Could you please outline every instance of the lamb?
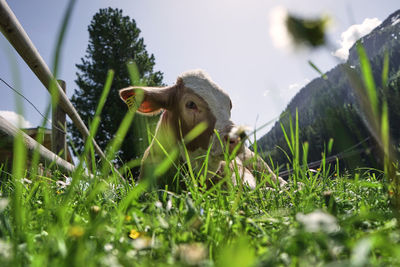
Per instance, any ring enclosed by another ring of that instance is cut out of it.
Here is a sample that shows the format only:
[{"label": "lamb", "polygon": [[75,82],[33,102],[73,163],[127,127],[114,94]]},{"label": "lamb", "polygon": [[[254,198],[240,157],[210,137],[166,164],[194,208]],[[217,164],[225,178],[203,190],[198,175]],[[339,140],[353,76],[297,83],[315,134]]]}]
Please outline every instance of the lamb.
[{"label": "lamb", "polygon": [[[211,144],[207,178],[209,182],[214,183],[223,177],[226,169],[226,162],[224,162],[224,148],[215,133],[214,128],[219,134],[219,138],[225,142],[231,153],[236,147],[237,155],[234,162],[230,162],[228,166],[232,169],[235,163],[241,175],[238,180],[233,174],[232,181],[235,186],[237,180],[252,188],[256,188],[256,179],[251,172],[256,171],[269,173],[273,182],[284,186],[287,182],[275,175],[266,163],[249,149],[243,145],[243,136],[233,130],[238,129],[230,119],[232,103],[227,93],[211,80],[207,73],[201,70],[192,70],[184,73],[178,77],[176,84],[166,87],[128,87],[119,91],[121,99],[130,106],[137,104],[137,112],[146,115],[152,115],[162,113],[158,122],[153,140],[145,152],[141,164],[139,180],[154,177],[154,171],[166,157],[165,152],[172,152],[178,148],[178,157],[171,159],[171,170],[175,164],[187,160],[182,142],[191,130],[201,123],[205,124],[205,130],[192,140],[189,140],[184,144],[189,158],[198,164],[200,155],[205,155]],[[141,102],[134,98],[142,98]]]}]

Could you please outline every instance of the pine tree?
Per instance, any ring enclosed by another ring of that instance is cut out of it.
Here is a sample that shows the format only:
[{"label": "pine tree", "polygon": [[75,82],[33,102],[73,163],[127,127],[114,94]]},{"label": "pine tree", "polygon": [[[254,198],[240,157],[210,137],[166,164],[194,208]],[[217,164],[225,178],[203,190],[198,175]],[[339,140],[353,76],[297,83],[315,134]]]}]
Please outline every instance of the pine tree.
[{"label": "pine tree", "polygon": [[[162,84],[163,75],[160,71],[154,73],[155,58],[146,51],[143,38],[140,38],[140,31],[134,20],[127,16],[123,16],[122,10],[109,8],[99,10],[93,17],[88,29],[89,33],[89,42],[85,56],[81,59],[81,63],[76,65],[78,69],[76,83],[77,87],[71,100],[84,121],[88,126],[95,112],[106,78],[109,69],[113,69],[115,73],[111,89],[101,116],[101,123],[95,138],[100,147],[104,150],[113,137],[127,111],[127,107],[120,99],[118,93],[119,89],[132,85],[129,76],[126,63],[133,60],[137,65],[140,77],[149,86],[158,86]],[[119,155],[120,159],[125,162],[140,157],[148,144],[146,126],[147,118],[136,115],[129,131],[121,147]],[[76,128],[71,125],[69,127],[73,141],[79,150],[82,150],[84,142]],[[157,118],[149,120],[154,124]]]}]

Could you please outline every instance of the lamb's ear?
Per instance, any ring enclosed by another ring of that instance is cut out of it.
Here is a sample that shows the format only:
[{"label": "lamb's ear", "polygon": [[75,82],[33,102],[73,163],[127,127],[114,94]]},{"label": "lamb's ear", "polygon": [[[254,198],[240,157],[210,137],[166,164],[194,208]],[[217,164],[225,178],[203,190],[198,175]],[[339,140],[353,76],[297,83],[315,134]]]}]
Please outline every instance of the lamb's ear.
[{"label": "lamb's ear", "polygon": [[129,88],[121,89],[119,92],[121,99],[128,105],[129,109],[137,111],[139,113],[146,115],[154,115],[160,113],[164,109],[168,109],[176,87],[166,87],[162,88],[154,87],[127,87]]}]

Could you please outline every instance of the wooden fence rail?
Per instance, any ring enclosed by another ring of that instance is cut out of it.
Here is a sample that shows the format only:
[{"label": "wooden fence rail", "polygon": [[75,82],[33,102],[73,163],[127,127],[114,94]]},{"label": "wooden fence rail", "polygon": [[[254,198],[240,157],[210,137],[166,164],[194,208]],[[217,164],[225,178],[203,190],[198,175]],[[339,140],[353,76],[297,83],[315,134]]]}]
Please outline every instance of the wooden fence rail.
[{"label": "wooden fence rail", "polygon": [[[5,0],[0,0],[0,30],[10,43],[23,59],[50,93],[50,83],[55,80],[50,70],[25,31],[12,11],[9,7]],[[78,129],[85,140],[89,137],[89,133],[88,129],[82,120],[74,107],[58,83],[55,82],[59,97],[59,104],[64,111],[68,114],[74,124]],[[103,152],[96,142],[92,140],[96,152],[102,159],[106,159]]]},{"label": "wooden fence rail", "polygon": [[60,106],[70,118],[82,135],[86,142],[91,141],[97,154],[99,155],[101,159],[105,161],[115,173],[119,175],[122,180],[124,179],[113,165],[107,159],[105,155],[94,139],[92,140],[87,140],[89,137],[89,131],[72,104],[62,89],[59,83],[55,79],[49,68],[39,53],[34,45],[5,0],[0,0],[0,30],[14,48],[19,54],[49,92],[51,93],[50,86],[54,81],[59,98],[58,103]]},{"label": "wooden fence rail", "polygon": [[[75,166],[61,158],[52,152],[42,145],[37,142],[32,138],[13,125],[0,115],[0,135],[12,137],[14,139],[18,134],[22,134],[23,140],[28,151],[28,153],[33,153],[36,149],[40,155],[41,162],[42,162],[48,165],[52,163],[56,164],[62,171],[67,173],[71,173],[75,170]],[[14,140],[10,140],[11,142]]]},{"label": "wooden fence rail", "polygon": [[[66,131],[66,115],[64,111],[58,106],[52,108],[52,122],[51,145],[51,151],[58,155],[61,153],[61,157],[65,160],[67,159],[67,154]],[[65,94],[66,90],[66,83],[62,80],[57,80]]]}]

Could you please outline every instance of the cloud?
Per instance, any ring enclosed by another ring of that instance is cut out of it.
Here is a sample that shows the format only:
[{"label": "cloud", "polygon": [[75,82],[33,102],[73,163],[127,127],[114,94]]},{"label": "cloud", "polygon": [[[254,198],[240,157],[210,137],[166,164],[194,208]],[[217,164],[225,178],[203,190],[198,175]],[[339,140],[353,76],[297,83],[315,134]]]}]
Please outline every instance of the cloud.
[{"label": "cloud", "polygon": [[284,103],[288,103],[299,91],[302,88],[311,81],[309,79],[305,79],[301,82],[297,82],[297,83],[290,84],[286,90],[281,90],[279,96],[286,102]]},{"label": "cloud", "polygon": [[263,92],[263,96],[265,97],[269,95],[271,91],[268,89]]},{"label": "cloud", "polygon": [[367,18],[360,24],[356,24],[352,25],[345,31],[341,35],[341,39],[339,42],[341,47],[335,51],[333,55],[345,61],[349,55],[349,50],[354,43],[360,38],[368,34],[376,27],[382,23],[378,18]]},{"label": "cloud", "polygon": [[24,117],[12,111],[0,111],[0,116],[1,116],[14,125],[14,126],[22,128],[32,128],[33,126],[30,122],[24,119]]}]

